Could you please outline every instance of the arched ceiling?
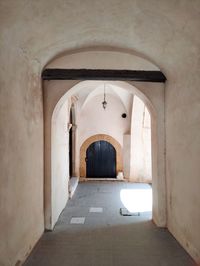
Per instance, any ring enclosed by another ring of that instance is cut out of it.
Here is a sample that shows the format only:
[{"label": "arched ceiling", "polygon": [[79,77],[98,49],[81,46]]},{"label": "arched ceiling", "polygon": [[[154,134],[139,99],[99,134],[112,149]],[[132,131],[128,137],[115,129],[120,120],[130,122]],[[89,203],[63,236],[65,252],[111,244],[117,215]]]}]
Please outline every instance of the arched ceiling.
[{"label": "arched ceiling", "polygon": [[200,4],[198,0],[187,0],[171,1],[163,0],[159,1],[155,0],[147,1],[136,0],[118,1],[113,0],[93,1],[88,0],[83,2],[80,0],[74,1],[54,0],[44,1],[36,1],[12,0],[10,1],[1,1],[0,5],[1,13],[0,23],[2,34],[2,48],[8,51],[2,57],[6,56],[7,58],[15,54],[22,56],[26,59],[31,60],[34,67],[42,69],[46,63],[59,54],[63,52],[86,47],[114,47],[124,49],[130,52],[134,51],[158,65],[168,75],[184,63],[192,64],[191,60],[183,60],[186,56],[185,51],[188,48],[187,55],[189,59],[199,52],[200,41],[197,32],[200,27]]},{"label": "arched ceiling", "polygon": [[65,52],[49,62],[45,68],[51,68],[82,69],[91,69],[91,65],[95,69],[117,69],[140,70],[161,70],[157,66],[148,60],[139,55],[135,53],[130,54],[126,51],[116,50],[112,50],[108,48],[98,48],[90,50],[86,49],[79,50],[70,54]]},{"label": "arched ceiling", "polygon": [[63,87],[62,92],[59,97],[61,97],[57,103],[54,109],[53,114],[57,113],[61,107],[69,98],[73,98],[77,102],[79,110],[83,110],[86,105],[90,103],[91,100],[97,96],[101,95],[103,102],[104,84],[106,88],[106,95],[111,96],[117,99],[121,104],[126,112],[130,114],[132,108],[133,100],[133,96],[136,95],[142,100],[147,107],[151,114],[155,116],[155,110],[151,102],[148,97],[148,93],[144,93],[132,84],[122,81],[114,81],[92,80],[87,80],[76,83],[66,91],[65,87],[65,83],[59,83],[53,86],[55,90],[57,85]]},{"label": "arched ceiling", "polygon": [[110,82],[100,81],[92,81],[88,82],[89,86],[85,87],[84,86],[85,83],[82,83],[84,88],[80,87],[79,85],[79,90],[74,94],[72,95],[74,96],[78,99],[80,108],[83,109],[88,104],[90,100],[98,95],[102,95],[102,100],[103,102],[104,92],[104,87],[105,89],[105,94],[107,95],[111,95],[119,100],[124,107],[127,112],[131,110],[133,94],[128,91],[122,87],[115,85]]}]

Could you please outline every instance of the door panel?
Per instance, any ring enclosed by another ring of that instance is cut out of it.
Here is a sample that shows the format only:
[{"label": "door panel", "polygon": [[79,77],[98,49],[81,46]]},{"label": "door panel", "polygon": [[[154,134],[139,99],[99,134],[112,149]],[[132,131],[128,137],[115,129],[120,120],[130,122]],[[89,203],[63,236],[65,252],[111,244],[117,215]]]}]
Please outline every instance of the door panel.
[{"label": "door panel", "polygon": [[106,141],[99,141],[92,143],[88,148],[86,152],[86,173],[87,177],[114,178],[116,178],[116,151],[114,147],[109,143]]}]

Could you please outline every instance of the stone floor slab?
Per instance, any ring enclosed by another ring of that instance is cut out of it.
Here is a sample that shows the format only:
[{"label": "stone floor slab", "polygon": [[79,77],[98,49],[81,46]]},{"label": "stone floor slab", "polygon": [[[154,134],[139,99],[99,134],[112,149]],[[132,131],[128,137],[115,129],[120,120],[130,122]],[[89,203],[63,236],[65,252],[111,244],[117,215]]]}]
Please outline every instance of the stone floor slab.
[{"label": "stone floor slab", "polygon": [[85,222],[85,217],[72,217],[70,223],[71,224],[84,224]]},{"label": "stone floor slab", "polygon": [[103,208],[101,207],[90,207],[89,212],[92,213],[102,213],[103,212]]}]

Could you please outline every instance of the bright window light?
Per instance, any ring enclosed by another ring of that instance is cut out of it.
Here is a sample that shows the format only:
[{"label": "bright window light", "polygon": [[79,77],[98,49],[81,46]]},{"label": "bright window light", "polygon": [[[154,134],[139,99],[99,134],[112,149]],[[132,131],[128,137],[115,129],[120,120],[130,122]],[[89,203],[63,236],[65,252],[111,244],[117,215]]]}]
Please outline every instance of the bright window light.
[{"label": "bright window light", "polygon": [[152,190],[150,186],[148,189],[122,189],[120,192],[120,197],[121,201],[126,209],[128,209],[129,212],[148,212],[152,211]]}]

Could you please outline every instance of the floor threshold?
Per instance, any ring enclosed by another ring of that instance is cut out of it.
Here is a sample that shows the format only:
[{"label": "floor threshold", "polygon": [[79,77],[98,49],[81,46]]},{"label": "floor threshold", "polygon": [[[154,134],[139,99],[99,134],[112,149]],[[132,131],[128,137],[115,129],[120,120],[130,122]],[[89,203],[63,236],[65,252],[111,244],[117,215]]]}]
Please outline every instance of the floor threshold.
[{"label": "floor threshold", "polygon": [[80,182],[96,181],[113,181],[117,182],[115,181],[122,182],[128,181],[124,179],[110,178],[80,178]]}]

